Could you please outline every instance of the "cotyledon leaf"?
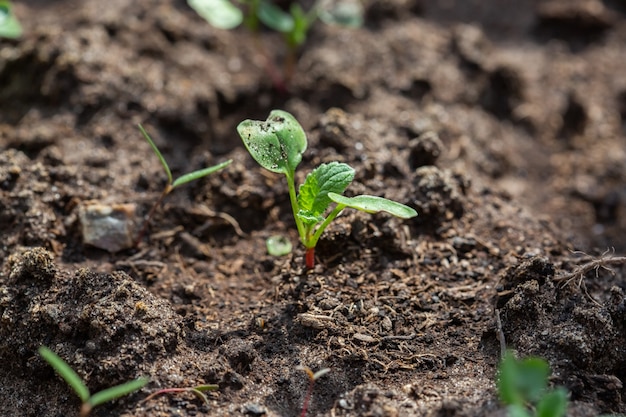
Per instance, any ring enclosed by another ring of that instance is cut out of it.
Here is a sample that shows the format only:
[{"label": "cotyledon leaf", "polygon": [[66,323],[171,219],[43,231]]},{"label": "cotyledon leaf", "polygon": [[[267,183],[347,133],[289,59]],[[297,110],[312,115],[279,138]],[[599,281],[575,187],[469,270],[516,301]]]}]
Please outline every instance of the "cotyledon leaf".
[{"label": "cotyledon leaf", "polygon": [[273,109],[266,121],[246,120],[238,125],[237,130],[250,154],[261,166],[273,172],[293,175],[297,166],[301,161],[303,152],[307,149],[307,142],[306,135],[302,127],[293,115],[285,111]]},{"label": "cotyledon leaf", "polygon": [[407,219],[417,216],[417,212],[412,208],[400,203],[380,197],[367,195],[361,195],[353,197],[346,197],[329,191],[328,196],[335,203],[369,213],[375,213],[383,211],[400,218]]}]

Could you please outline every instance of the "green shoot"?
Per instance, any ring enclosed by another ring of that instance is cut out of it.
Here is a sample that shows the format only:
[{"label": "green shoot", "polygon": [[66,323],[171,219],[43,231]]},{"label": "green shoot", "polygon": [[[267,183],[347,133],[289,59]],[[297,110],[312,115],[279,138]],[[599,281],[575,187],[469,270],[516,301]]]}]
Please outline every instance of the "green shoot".
[{"label": "green shoot", "polygon": [[[276,80],[273,67],[268,61],[268,71],[277,85],[284,89],[283,81],[288,84],[294,72],[297,50],[305,43],[309,29],[319,19],[325,23],[349,27],[360,27],[363,23],[363,11],[362,6],[358,0],[317,0],[307,12],[295,1],[291,3],[288,12],[282,9],[269,0],[188,0],[188,4],[204,19],[214,27],[222,29],[232,29],[242,24],[255,34],[258,30],[261,23],[274,31],[282,34],[288,52],[285,59],[282,81]],[[243,6],[244,12],[239,9],[236,4]]]},{"label": "green shoot", "polygon": [[330,372],[330,368],[324,368],[314,373],[311,369],[305,366],[298,366],[298,369],[305,372],[309,378],[309,383],[305,397],[300,417],[306,417],[307,412],[310,401],[312,394],[314,385],[316,380]]},{"label": "green shoot", "polygon": [[94,407],[129,394],[140,389],[148,383],[148,378],[140,378],[101,391],[95,394],[91,395],[87,387],[82,380],[71,367],[56,354],[45,346],[41,346],[38,351],[47,363],[54,368],[58,375],[62,377],[66,382],[75,392],[83,403],[80,412],[80,417],[84,417],[88,416]]},{"label": "green shoot", "polygon": [[549,364],[543,359],[530,357],[518,361],[511,352],[507,352],[501,362],[499,368],[497,385],[501,402],[507,406],[509,417],[563,417],[567,410],[567,391],[561,387],[548,391],[548,379],[550,372]]},{"label": "green shoot", "polygon": [[161,204],[166,196],[176,188],[180,186],[201,178],[222,169],[231,163],[233,160],[228,160],[219,164],[209,167],[191,172],[183,175],[174,180],[171,171],[167,162],[156,145],[145,130],[142,125],[138,125],[139,129],[146,140],[149,144],[161,163],[167,175],[168,181],[160,196],[154,204],[147,215],[142,228],[135,242],[136,246],[140,243],[147,229],[148,225],[156,210]]},{"label": "green shoot", "polygon": [[[328,225],[347,207],[370,213],[384,212],[405,219],[417,216],[417,212],[408,206],[380,197],[364,195],[349,198],[341,195],[354,178],[355,170],[345,163],[334,162],[322,164],[309,173],[296,194],[295,171],[307,146],[306,134],[296,119],[290,113],[280,110],[273,110],[266,121],[245,120],[238,125],[238,132],[252,157],[264,168],[286,176],[293,213],[300,239],[306,250],[305,260],[307,268],[314,268],[314,250],[320,237]],[[336,204],[329,214],[325,215],[332,203]]]},{"label": "green shoot", "polygon": [[196,386],[189,388],[167,388],[159,390],[151,394],[142,401],[144,403],[158,396],[163,394],[178,393],[190,393],[194,395],[203,402],[208,405],[209,403],[208,399],[204,393],[210,391],[215,391],[219,389],[219,386],[214,384],[204,384]]},{"label": "green shoot", "polygon": [[10,2],[6,0],[0,0],[0,37],[10,38],[15,39],[21,37],[22,33],[22,28],[19,22],[13,12],[12,6]]}]

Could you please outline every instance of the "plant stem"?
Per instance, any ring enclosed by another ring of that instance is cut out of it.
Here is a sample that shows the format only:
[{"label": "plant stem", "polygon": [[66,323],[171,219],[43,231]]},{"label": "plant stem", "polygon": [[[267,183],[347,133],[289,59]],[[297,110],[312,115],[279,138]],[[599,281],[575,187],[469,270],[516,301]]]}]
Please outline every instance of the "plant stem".
[{"label": "plant stem", "polygon": [[303,404],[301,413],[300,417],[306,417],[310,400],[311,398],[314,385],[314,380],[310,379],[309,383],[305,397]]},{"label": "plant stem", "polygon": [[294,175],[293,173],[286,174],[288,185],[290,200],[292,208],[294,218],[300,238],[301,242],[307,247],[308,247],[306,239],[306,232],[303,224],[298,215],[299,210],[299,206],[296,193]]},{"label": "plant stem", "polygon": [[337,216],[346,206],[344,205],[337,205],[333,211],[329,214],[323,222],[318,228],[315,232],[312,238],[308,241],[306,246],[315,247],[318,241],[325,229]]},{"label": "plant stem", "polygon": [[305,262],[307,269],[313,269],[315,264],[315,247],[308,247],[310,248],[306,248],[305,257]]}]

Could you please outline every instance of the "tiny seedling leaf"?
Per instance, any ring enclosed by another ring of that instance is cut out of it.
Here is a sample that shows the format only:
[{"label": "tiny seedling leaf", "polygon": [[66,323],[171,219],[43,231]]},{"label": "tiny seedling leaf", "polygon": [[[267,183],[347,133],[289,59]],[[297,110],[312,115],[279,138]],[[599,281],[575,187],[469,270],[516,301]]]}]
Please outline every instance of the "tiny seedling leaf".
[{"label": "tiny seedling leaf", "polygon": [[261,0],[259,4],[257,14],[260,21],[268,27],[278,32],[287,33],[293,30],[294,26],[294,18],[270,2]]},{"label": "tiny seedling leaf", "polygon": [[317,223],[328,207],[331,201],[328,195],[330,192],[338,194],[342,194],[354,178],[355,170],[345,163],[332,162],[325,164],[321,164],[307,175],[304,183],[300,186],[298,196],[298,203],[300,210],[299,215],[305,223]]},{"label": "tiny seedling leaf", "polygon": [[129,394],[143,387],[149,382],[148,378],[143,377],[109,388],[105,389],[91,396],[88,401],[92,406],[96,406]]},{"label": "tiny seedling leaf", "polygon": [[212,26],[219,29],[232,29],[240,25],[244,19],[242,11],[235,6],[234,4],[227,0],[188,0],[188,4],[204,19]]},{"label": "tiny seedling leaf", "polygon": [[316,380],[323,376],[327,374],[331,371],[330,368],[323,368],[314,373],[312,377],[313,380]]},{"label": "tiny seedling leaf", "polygon": [[172,188],[179,186],[203,177],[222,169],[228,165],[233,161],[231,159],[211,167],[209,167],[186,174],[176,179],[172,184]]},{"label": "tiny seedling leaf", "polygon": [[340,205],[352,208],[369,213],[375,213],[383,211],[400,218],[407,219],[417,216],[417,212],[412,208],[400,203],[380,197],[367,195],[361,195],[354,197],[347,197],[331,192],[327,194],[330,199]]},{"label": "tiny seedling leaf", "polygon": [[306,135],[301,125],[290,113],[280,110],[273,110],[266,121],[246,120],[240,123],[237,128],[238,132],[251,156],[262,166],[272,172],[293,176],[297,166],[301,161],[303,152],[307,149],[307,142]]},{"label": "tiny seedling leaf", "polygon": [[156,145],[145,130],[141,124],[137,125],[146,140],[150,145],[153,151],[156,155],[160,161],[166,172],[168,179],[168,184],[172,184],[173,180],[172,174],[168,164],[165,159]]},{"label": "tiny seedling leaf", "polygon": [[286,237],[279,235],[274,235],[269,237],[266,241],[266,245],[268,253],[273,256],[283,256],[289,254],[292,250],[292,244]]},{"label": "tiny seedling leaf", "polygon": [[83,403],[88,401],[90,397],[90,394],[88,389],[82,380],[70,366],[54,352],[45,346],[41,346],[38,350],[39,353],[49,365],[53,367],[55,370],[77,394]]},{"label": "tiny seedling leaf", "polygon": [[567,410],[567,397],[568,395],[566,389],[560,387],[544,395],[537,405],[536,412],[536,417],[561,417],[565,415]]},{"label": "tiny seedling leaf", "polygon": [[19,22],[13,12],[12,4],[8,1],[0,1],[0,37],[11,38],[15,39],[20,37],[22,34],[22,28]]},{"label": "tiny seedling leaf", "polygon": [[364,13],[362,3],[356,0],[340,0],[336,1],[328,2],[320,9],[319,16],[324,23],[347,27],[356,28],[363,26],[363,17]]}]

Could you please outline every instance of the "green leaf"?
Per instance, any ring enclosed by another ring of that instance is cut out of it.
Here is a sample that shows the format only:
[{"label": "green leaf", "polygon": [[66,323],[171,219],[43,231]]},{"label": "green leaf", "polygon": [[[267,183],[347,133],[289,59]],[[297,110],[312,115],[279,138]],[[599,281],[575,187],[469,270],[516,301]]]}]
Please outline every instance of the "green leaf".
[{"label": "green leaf", "polygon": [[561,417],[565,415],[567,410],[568,394],[566,389],[560,387],[544,395],[537,405],[536,413],[536,417]]},{"label": "green leaf", "polygon": [[88,389],[82,380],[68,364],[55,353],[45,346],[41,346],[38,350],[39,354],[45,359],[66,382],[75,392],[84,404],[89,398],[90,394]]},{"label": "green leaf", "polygon": [[540,400],[545,393],[547,388],[547,382],[550,371],[548,363],[544,359],[531,357],[518,361],[511,352],[507,352],[501,362],[499,369],[498,388],[501,400],[505,404],[513,404],[522,405],[528,402],[535,404]]},{"label": "green leaf", "polygon": [[279,32],[286,33],[290,32],[294,26],[294,20],[290,15],[268,1],[261,1],[258,6],[257,15],[260,21],[271,29]]},{"label": "green leaf", "polygon": [[325,23],[347,27],[356,28],[363,26],[364,14],[361,2],[354,0],[337,0],[339,1],[327,2],[326,4],[319,12],[320,19]]},{"label": "green leaf", "polygon": [[236,7],[233,3],[227,0],[188,0],[188,4],[204,19],[212,26],[221,29],[231,29],[239,26],[242,22],[244,17],[242,11]]},{"label": "green leaf", "polygon": [[21,37],[23,31],[21,26],[14,14],[12,6],[9,1],[0,1],[0,37],[11,38],[15,39]]},{"label": "green leaf", "polygon": [[298,3],[291,3],[290,12],[294,23],[293,28],[288,33],[288,42],[291,47],[296,47],[304,44],[309,28],[318,16],[314,13],[310,16],[306,13]]},{"label": "green leaf", "polygon": [[156,145],[145,130],[141,124],[137,125],[144,137],[150,145],[153,151],[156,155],[160,161],[166,172],[168,179],[168,184],[172,184],[173,180],[171,171],[168,164],[165,159]]},{"label": "green leaf", "polygon": [[303,220],[308,219],[304,222],[310,225],[312,220],[317,223],[328,207],[331,202],[328,193],[333,192],[341,195],[354,178],[355,173],[353,168],[344,163],[332,162],[326,164],[322,164],[307,175],[304,183],[300,186],[298,196],[298,203],[301,213],[298,214]]},{"label": "green leaf", "polygon": [[237,130],[250,154],[261,166],[275,173],[281,173],[293,177],[296,167],[301,161],[303,152],[307,149],[307,142],[306,135],[302,127],[290,113],[280,110],[273,110],[266,121],[245,120],[238,125]]},{"label": "green leaf", "polygon": [[417,212],[412,208],[400,203],[380,197],[367,195],[362,195],[350,198],[332,192],[327,194],[331,200],[341,205],[369,213],[375,213],[383,211],[400,218],[407,219],[417,216]]},{"label": "green leaf", "polygon": [[524,406],[515,404],[516,405],[510,405],[507,409],[507,416],[510,417],[532,417],[532,415]]},{"label": "green leaf", "polygon": [[176,179],[172,184],[172,188],[179,186],[198,179],[208,175],[222,169],[228,165],[233,161],[228,159],[227,161],[220,163],[216,165],[199,170],[186,174]]},{"label": "green leaf", "polygon": [[292,245],[290,241],[286,237],[279,235],[274,235],[269,237],[266,241],[266,245],[268,253],[273,256],[283,256],[289,254],[292,250]]},{"label": "green leaf", "polygon": [[115,386],[101,391],[93,395],[88,401],[92,406],[96,406],[118,398],[129,394],[145,386],[149,381],[149,379],[144,377]]}]

